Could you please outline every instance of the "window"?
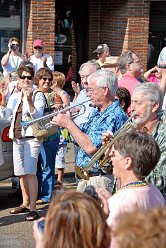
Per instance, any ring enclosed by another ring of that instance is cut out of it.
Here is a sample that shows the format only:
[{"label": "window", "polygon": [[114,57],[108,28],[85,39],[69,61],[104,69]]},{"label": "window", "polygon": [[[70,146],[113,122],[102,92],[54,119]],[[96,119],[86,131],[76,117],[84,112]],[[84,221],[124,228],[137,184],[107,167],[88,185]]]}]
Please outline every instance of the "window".
[{"label": "window", "polygon": [[[8,41],[11,37],[15,36],[20,39],[21,39],[20,34],[21,36],[21,1],[17,0],[7,0],[9,1],[4,0],[0,0],[0,44],[0,60],[1,60],[3,56],[8,50]],[[0,71],[2,71],[2,68],[0,63]]]}]

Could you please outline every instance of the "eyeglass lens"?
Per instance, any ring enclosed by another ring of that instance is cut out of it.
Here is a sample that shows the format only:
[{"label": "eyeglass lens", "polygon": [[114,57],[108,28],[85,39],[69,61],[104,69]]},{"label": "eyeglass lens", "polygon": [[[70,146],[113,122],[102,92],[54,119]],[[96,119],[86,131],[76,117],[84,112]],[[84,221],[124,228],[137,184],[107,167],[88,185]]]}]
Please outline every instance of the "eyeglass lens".
[{"label": "eyeglass lens", "polygon": [[53,79],[45,77],[41,79],[45,80],[43,81],[47,81],[47,79],[50,83],[52,80]]},{"label": "eyeglass lens", "polygon": [[32,80],[33,77],[31,76],[26,76],[23,75],[19,77],[24,80],[25,79],[27,78],[28,80]]}]

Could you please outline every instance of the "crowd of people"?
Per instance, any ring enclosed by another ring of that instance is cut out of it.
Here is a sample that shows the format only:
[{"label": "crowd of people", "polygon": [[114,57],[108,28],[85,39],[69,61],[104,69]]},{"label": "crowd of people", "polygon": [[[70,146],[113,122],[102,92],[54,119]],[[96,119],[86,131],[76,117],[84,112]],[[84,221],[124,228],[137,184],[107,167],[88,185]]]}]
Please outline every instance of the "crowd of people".
[{"label": "crowd of people", "polygon": [[[122,52],[119,56],[110,56],[110,51],[107,44],[99,44],[93,53],[97,53],[97,59],[90,60],[80,66],[79,72],[81,84],[71,80],[72,87],[75,94],[72,102],[70,96],[63,88],[65,84],[65,75],[61,72],[55,71],[52,57],[48,54],[44,54],[44,41],[37,39],[32,44],[34,53],[31,57],[22,55],[19,51],[20,42],[16,37],[12,37],[8,43],[9,50],[1,60],[3,75],[0,79],[0,117],[11,119],[9,136],[13,141],[13,153],[14,173],[19,179],[23,199],[22,204],[11,210],[10,214],[17,214],[27,212],[26,221],[34,221],[34,236],[36,243],[36,248],[51,247],[68,248],[82,247],[91,248],[150,247],[154,239],[153,247],[157,248],[159,244],[165,247],[166,240],[163,234],[165,230],[159,214],[165,217],[166,183],[166,99],[165,95],[166,87],[166,61],[163,60],[164,56],[159,56],[158,65],[144,73],[142,64],[138,54],[130,50]],[[65,167],[65,157],[68,142],[73,142],[75,154],[75,172],[77,184],[77,191],[68,190],[57,196],[53,194],[55,184],[62,187]],[[34,124],[26,129],[21,125],[21,121],[34,120],[57,110],[70,106],[72,111],[61,111],[48,121],[47,136],[44,132],[42,137],[37,136]],[[46,217],[38,220],[38,215],[36,205],[50,203]],[[156,234],[153,234],[151,227],[155,221],[156,227]],[[40,223],[44,221],[44,233],[39,229]],[[149,223],[149,225],[141,227],[142,220]],[[93,188],[88,195],[88,186]],[[57,180],[55,180],[55,169],[57,169]],[[146,240],[142,235],[146,232]]]}]

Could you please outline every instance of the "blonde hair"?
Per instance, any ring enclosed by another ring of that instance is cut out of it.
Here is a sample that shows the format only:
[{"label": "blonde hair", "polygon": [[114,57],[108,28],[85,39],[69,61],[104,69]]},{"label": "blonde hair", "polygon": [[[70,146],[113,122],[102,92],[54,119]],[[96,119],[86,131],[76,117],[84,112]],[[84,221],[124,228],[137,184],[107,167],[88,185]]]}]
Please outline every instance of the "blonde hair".
[{"label": "blonde hair", "polygon": [[57,82],[57,86],[62,89],[65,84],[65,76],[62,72],[57,71],[53,72],[53,85],[55,81]]},{"label": "blonde hair", "polygon": [[46,217],[46,221],[44,233],[44,247],[51,248],[55,247],[58,248],[77,248],[75,247],[84,248],[108,248],[110,244],[110,230],[107,224],[106,220],[107,218],[100,205],[98,201],[93,198],[86,193],[78,192],[74,190],[66,190],[65,192],[58,196],[52,199]]},{"label": "blonde hair", "polygon": [[135,210],[134,212],[123,215],[118,218],[118,225],[117,225],[115,230],[113,230],[113,238],[115,239],[117,246],[115,247],[120,248],[156,248],[165,248],[166,246],[166,208],[155,208],[153,209],[149,209],[148,211],[140,210]]}]

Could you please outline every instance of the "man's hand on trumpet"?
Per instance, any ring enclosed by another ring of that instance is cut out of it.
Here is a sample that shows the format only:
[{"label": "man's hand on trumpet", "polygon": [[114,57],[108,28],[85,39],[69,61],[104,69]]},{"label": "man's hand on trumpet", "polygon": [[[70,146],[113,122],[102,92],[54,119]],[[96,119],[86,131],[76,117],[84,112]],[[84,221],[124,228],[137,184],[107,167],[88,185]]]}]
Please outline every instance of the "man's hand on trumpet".
[{"label": "man's hand on trumpet", "polygon": [[[109,141],[110,142],[114,137],[114,136],[112,132],[110,131],[108,131],[102,134],[102,145],[107,145]],[[110,156],[111,154],[112,146],[110,147],[105,151],[104,155],[106,156]]]},{"label": "man's hand on trumpet", "polygon": [[68,128],[68,126],[71,120],[71,116],[69,111],[65,112],[67,113],[59,113],[58,115],[54,116],[51,122],[50,122],[51,124],[59,126],[64,128]]}]

